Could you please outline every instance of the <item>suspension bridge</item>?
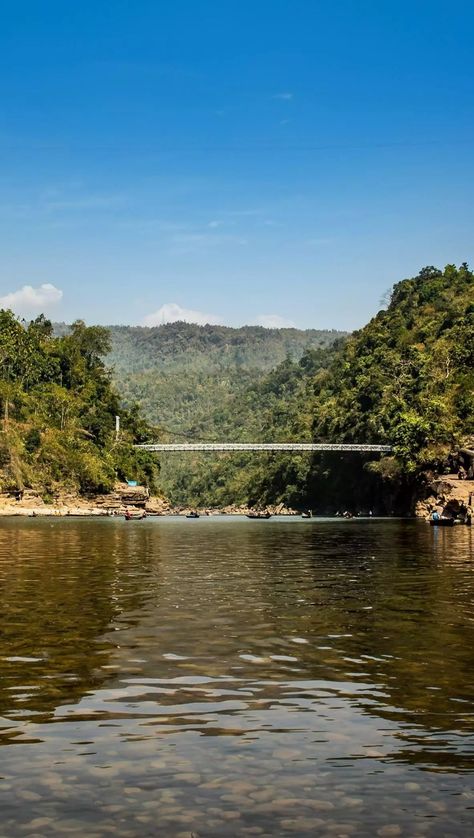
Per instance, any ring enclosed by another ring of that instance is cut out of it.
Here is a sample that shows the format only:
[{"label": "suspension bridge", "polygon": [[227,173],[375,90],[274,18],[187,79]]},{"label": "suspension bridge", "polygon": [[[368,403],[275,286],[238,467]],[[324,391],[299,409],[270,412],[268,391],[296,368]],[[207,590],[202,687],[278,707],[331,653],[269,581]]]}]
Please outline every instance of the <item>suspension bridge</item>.
[{"label": "suspension bridge", "polygon": [[241,443],[225,442],[203,443],[158,443],[136,444],[135,448],[151,452],[173,452],[180,453],[203,452],[277,452],[281,451],[306,452],[331,452],[388,453],[393,449],[389,445],[371,444],[341,444],[278,442],[260,443]]}]

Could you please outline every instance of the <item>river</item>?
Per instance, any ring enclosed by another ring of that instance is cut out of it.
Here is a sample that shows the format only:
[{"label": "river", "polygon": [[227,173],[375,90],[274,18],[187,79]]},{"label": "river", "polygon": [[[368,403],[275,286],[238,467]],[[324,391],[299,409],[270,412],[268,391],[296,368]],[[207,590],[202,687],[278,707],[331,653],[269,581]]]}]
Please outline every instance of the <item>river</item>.
[{"label": "river", "polygon": [[210,836],[471,836],[474,828],[474,530],[463,527],[437,530],[417,521],[176,519],[133,521],[110,519],[3,519],[0,523],[0,835],[4,838],[15,836]]}]

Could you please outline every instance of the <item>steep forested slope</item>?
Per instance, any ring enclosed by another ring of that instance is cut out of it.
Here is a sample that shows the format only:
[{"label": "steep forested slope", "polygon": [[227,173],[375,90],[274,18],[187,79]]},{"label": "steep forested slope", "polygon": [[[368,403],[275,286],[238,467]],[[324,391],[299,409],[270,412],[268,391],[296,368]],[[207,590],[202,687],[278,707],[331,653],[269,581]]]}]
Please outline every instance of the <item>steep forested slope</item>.
[{"label": "steep forested slope", "polygon": [[197,430],[213,433],[216,428],[213,416],[216,407],[223,408],[238,395],[264,378],[265,374],[287,359],[298,361],[307,349],[323,348],[332,344],[341,333],[330,331],[283,329],[268,329],[260,327],[243,327],[238,329],[213,325],[201,326],[180,322],[153,328],[118,326],[109,327],[111,339],[111,351],[107,359],[126,404],[137,403],[151,422],[179,433],[194,435]]},{"label": "steep forested slope", "polygon": [[214,372],[230,368],[271,370],[287,357],[298,360],[307,348],[321,348],[329,345],[342,334],[334,330],[269,329],[258,326],[248,326],[237,328],[215,325],[202,326],[183,322],[175,322],[156,327],[109,326],[111,344],[110,361],[119,375],[133,373],[191,371]]},{"label": "steep forested slope", "polygon": [[[314,374],[328,364],[335,349],[307,350],[299,361],[285,360],[269,373],[264,373],[259,378],[217,398],[207,414],[202,414],[192,427],[192,439],[269,442],[267,441],[311,441],[313,389]],[[286,502],[294,505],[301,503],[305,495],[311,459],[308,455],[239,452],[231,454],[162,455],[160,479],[165,493],[176,502],[220,506],[230,504],[257,504]]]},{"label": "steep forested slope", "polygon": [[216,391],[208,407],[190,427],[195,437],[249,439],[294,439],[324,442],[377,442],[393,444],[393,455],[384,458],[342,454],[308,457],[283,455],[215,457],[195,457],[192,462],[163,460],[163,474],[168,490],[179,499],[210,503],[280,501],[330,510],[343,506],[355,509],[373,509],[383,512],[407,512],[426,471],[443,469],[450,450],[474,434],[474,274],[466,267],[447,266],[444,271],[430,267],[395,286],[387,309],[380,312],[362,329],[328,349],[305,353],[300,361],[286,360],[272,371],[227,392]]},{"label": "steep forested slope", "polygon": [[[11,312],[0,310],[0,491],[21,490],[28,486],[47,496],[64,489],[82,492],[96,492],[110,489],[116,478],[135,477],[153,486],[157,464],[150,455],[133,450],[130,442],[146,438],[151,431],[134,410],[126,411],[121,408],[119,395],[112,385],[102,357],[109,352],[109,338],[106,330],[100,327],[87,327],[79,320],[62,337],[53,337],[51,324],[41,316],[27,326],[17,320]],[[120,412],[122,419],[122,436],[120,442],[115,441],[115,415]]]},{"label": "steep forested slope", "polygon": [[465,264],[458,268],[449,264],[443,272],[433,267],[424,268],[417,277],[402,281],[394,287],[387,310],[379,312],[366,327],[352,335],[340,349],[329,368],[315,376],[313,436],[320,441],[363,442],[388,442],[394,445],[393,456],[370,463],[362,475],[359,469],[347,468],[346,462],[327,457],[315,463],[308,489],[310,495],[331,499],[334,503],[349,502],[354,495],[355,479],[361,503],[386,495],[386,505],[406,506],[423,470],[441,468],[450,449],[474,433],[474,275]]},{"label": "steep forested slope", "polygon": [[[137,400],[164,442],[172,439],[266,441],[271,439],[328,442],[390,442],[394,452],[388,457],[270,455],[197,455],[185,458],[162,457],[160,483],[173,501],[192,504],[265,503],[283,501],[295,505],[307,505],[322,511],[342,507],[407,512],[426,471],[443,469],[450,450],[474,436],[474,276],[467,266],[447,266],[443,271],[431,267],[395,285],[387,309],[379,312],[364,328],[337,341],[338,333],[248,328],[236,330],[223,327],[171,324],[154,329],[112,327],[110,349],[105,348],[103,331],[76,324],[72,331],[63,327],[56,342],[44,329],[44,321],[36,321],[26,331],[2,314],[4,326],[41,348],[31,378],[26,358],[31,352],[21,344],[19,354],[6,350],[8,373],[2,372],[3,438],[3,473],[13,482],[19,469],[31,481],[36,473],[50,482],[69,472],[80,487],[106,483],[114,473],[127,471],[112,443],[112,423],[119,402],[103,367],[102,352],[107,351],[127,409],[121,410],[128,433],[143,438],[150,433],[138,419],[133,404]],[[71,357],[78,358],[84,370],[77,379],[62,370],[76,369]],[[86,334],[99,349],[88,354]],[[141,468],[141,474],[152,473],[149,459]]]},{"label": "steep forested slope", "polygon": [[[184,323],[174,323],[155,328],[127,327],[110,327],[111,352],[108,358],[116,381],[126,404],[137,403],[147,418],[163,430],[162,439],[264,441],[269,439],[310,438],[311,420],[310,401],[305,393],[310,374],[326,363],[326,351],[343,333],[327,330],[266,329],[261,327],[232,328],[219,326],[200,326]],[[245,455],[168,457],[161,457],[160,483],[163,490],[174,502],[217,505],[246,501],[288,492],[288,485],[297,483],[296,477],[308,464],[307,459],[300,462],[288,457],[278,459]],[[277,477],[283,468],[286,477]]]}]

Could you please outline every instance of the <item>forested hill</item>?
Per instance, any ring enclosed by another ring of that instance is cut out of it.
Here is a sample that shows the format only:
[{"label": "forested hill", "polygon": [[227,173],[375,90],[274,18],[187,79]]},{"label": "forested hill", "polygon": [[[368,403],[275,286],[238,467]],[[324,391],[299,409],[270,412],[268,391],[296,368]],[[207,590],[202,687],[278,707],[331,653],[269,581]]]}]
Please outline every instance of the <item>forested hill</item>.
[{"label": "forested hill", "polygon": [[442,271],[432,267],[423,269],[417,277],[403,281],[394,286],[387,310],[382,311],[361,330],[353,334],[341,348],[329,369],[315,377],[315,402],[313,432],[322,439],[377,441],[386,440],[393,444],[398,465],[408,472],[423,466],[435,465],[449,446],[474,432],[474,274],[464,265],[458,269],[450,265]]},{"label": "forested hill", "polygon": [[443,270],[429,267],[395,285],[388,305],[362,329],[339,340],[337,332],[270,330],[252,326],[240,329],[179,323],[153,328],[111,327],[111,349],[107,358],[126,407],[137,403],[165,441],[182,438],[216,440],[225,438],[243,441],[288,440],[328,442],[389,443],[394,447],[391,457],[363,459],[360,455],[306,456],[279,455],[205,456],[161,460],[161,486],[172,501],[208,505],[285,502],[295,506],[309,506],[322,512],[344,506],[354,510],[371,508],[381,512],[406,512],[426,472],[443,471],[450,450],[474,437],[474,275],[466,265],[448,266]]},{"label": "forested hill", "polygon": [[214,372],[229,368],[271,370],[287,357],[297,361],[307,348],[322,348],[331,344],[344,333],[333,330],[300,330],[292,328],[270,329],[257,326],[247,326],[236,328],[214,325],[201,326],[183,322],[177,322],[154,327],[110,326],[111,350],[108,360],[118,376],[147,372],[175,372],[179,370],[202,372]]},{"label": "forested hill", "polygon": [[[111,350],[108,359],[117,385],[127,406],[137,403],[148,420],[166,432],[161,438],[168,441],[232,439],[246,441],[309,437],[311,424],[310,402],[304,395],[311,370],[315,371],[328,362],[326,353],[345,333],[329,330],[270,329],[252,326],[237,329],[213,325],[201,326],[180,322],[153,328],[114,326],[110,328]],[[271,479],[271,470],[265,462],[235,458],[168,458],[161,458],[161,488],[174,502],[219,505],[246,500],[250,494],[258,497],[263,480],[270,494],[276,491]]]},{"label": "forested hill", "polygon": [[[151,431],[135,410],[128,411],[122,408],[119,395],[113,385],[103,359],[110,349],[108,331],[100,327],[86,327],[82,321],[77,321],[62,336],[54,336],[51,323],[42,316],[28,324],[22,323],[9,311],[0,310],[0,492],[21,492],[26,488],[35,490],[46,499],[66,490],[78,493],[95,493],[111,490],[117,477],[122,480],[131,476],[145,482],[153,488],[156,471],[156,460],[150,455],[133,449],[133,443],[147,438]],[[117,442],[115,432],[115,416],[120,412],[122,420],[122,438]]]},{"label": "forested hill", "polygon": [[156,425],[189,435],[219,436],[221,429],[214,419],[215,411],[225,414],[230,401],[239,396],[246,387],[255,385],[268,372],[286,360],[298,362],[306,350],[322,351],[345,333],[329,330],[270,329],[250,326],[237,329],[212,325],[201,326],[180,322],[153,328],[120,326],[109,327],[111,351],[107,359],[126,405],[137,403],[149,421]]},{"label": "forested hill", "polygon": [[179,373],[153,371],[124,381],[136,397],[157,425],[160,417],[195,438],[292,439],[337,442],[379,442],[393,444],[393,456],[365,460],[359,455],[301,457],[285,456],[197,457],[188,461],[162,459],[162,476],[169,494],[178,501],[215,503],[283,501],[327,511],[341,506],[390,512],[407,512],[425,471],[443,470],[448,452],[474,435],[474,274],[464,265],[422,269],[418,276],[395,284],[387,309],[380,311],[364,328],[329,348],[307,350],[299,360],[282,359],[275,353],[271,372],[229,365],[218,373],[183,368]]},{"label": "forested hill", "polygon": [[[149,421],[158,426],[191,435],[199,430],[208,434],[219,430],[211,416],[217,410],[226,409],[226,404],[248,387],[262,380],[266,374],[285,361],[298,362],[307,350],[321,352],[347,334],[336,330],[270,329],[256,326],[236,328],[214,325],[201,326],[177,321],[157,327],[108,326],[111,349],[106,359],[126,406],[138,404]],[[55,334],[67,335],[69,328],[66,324],[55,324]]]},{"label": "forested hill", "polygon": [[379,503],[385,494],[387,511],[405,511],[411,495],[425,472],[443,470],[450,451],[474,436],[474,275],[464,263],[460,268],[450,264],[442,271],[433,267],[424,268],[418,276],[395,284],[387,309],[379,312],[365,327],[351,336],[340,349],[327,369],[318,373],[314,378],[313,435],[315,439],[348,442],[387,442],[393,444],[393,455],[367,464],[363,472],[329,457],[317,460],[305,484],[309,496],[323,497],[336,504],[353,502],[356,491],[361,503],[368,499]]}]

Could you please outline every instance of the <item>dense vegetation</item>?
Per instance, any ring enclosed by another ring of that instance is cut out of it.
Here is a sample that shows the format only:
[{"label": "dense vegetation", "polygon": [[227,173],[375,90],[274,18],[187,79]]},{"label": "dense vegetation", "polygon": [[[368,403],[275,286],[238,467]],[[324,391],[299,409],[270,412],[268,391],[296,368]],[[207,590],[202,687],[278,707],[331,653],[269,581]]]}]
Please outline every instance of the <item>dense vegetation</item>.
[{"label": "dense vegetation", "polygon": [[442,469],[451,449],[474,433],[474,275],[464,263],[459,269],[449,264],[444,271],[431,267],[423,269],[417,277],[395,284],[387,309],[379,312],[366,327],[351,336],[337,354],[328,369],[316,375],[314,383],[313,436],[319,440],[390,442],[393,446],[393,455],[366,464],[364,470],[347,467],[328,458],[315,464],[308,486],[309,495],[328,499],[335,503],[353,503],[356,496],[363,503],[378,504],[389,511],[406,509],[421,477],[426,471]]},{"label": "dense vegetation", "polygon": [[[117,382],[126,404],[137,403],[147,418],[162,429],[162,440],[261,441],[311,438],[311,400],[307,388],[313,373],[327,362],[327,350],[343,332],[247,327],[236,329],[220,326],[174,323],[154,328],[128,327],[111,327],[111,352],[109,358]],[[274,457],[249,455],[233,456],[200,455],[181,457],[167,455],[162,458],[160,479],[163,490],[175,503],[207,504],[217,506],[292,497],[292,486],[299,484],[308,464],[307,458]]]},{"label": "dense vegetation", "polygon": [[330,345],[342,334],[334,330],[300,330],[292,328],[270,329],[258,326],[248,326],[237,328],[215,325],[200,326],[183,322],[175,322],[156,327],[109,326],[111,341],[110,360],[119,376],[132,374],[182,371],[212,373],[227,369],[250,370],[271,370],[287,357],[297,361],[307,348],[322,348]]},{"label": "dense vegetation", "polygon": [[180,322],[153,328],[118,326],[110,326],[111,350],[108,360],[114,371],[115,379],[126,404],[139,404],[147,418],[155,424],[191,436],[221,434],[219,418],[211,418],[217,407],[224,416],[229,405],[242,393],[264,378],[265,374],[287,359],[298,361],[307,349],[322,348],[331,344],[340,333],[333,331],[282,329],[268,329],[260,327],[245,327],[237,329],[213,325],[201,326]]},{"label": "dense vegetation", "polygon": [[[307,350],[298,362],[286,359],[274,370],[239,388],[214,403],[206,416],[202,414],[192,427],[192,438],[208,440],[255,441],[311,441],[312,415],[312,384],[314,375],[330,358],[330,350]],[[307,455],[238,452],[231,454],[187,454],[182,456],[170,454],[162,456],[161,477],[165,491],[177,502],[198,505],[222,506],[236,504],[261,505],[284,502],[299,505],[304,498],[306,481],[311,460]]]},{"label": "dense vegetation", "polygon": [[[418,276],[395,285],[387,309],[379,312],[364,328],[347,337],[331,332],[197,326],[182,323],[153,328],[112,327],[110,332],[78,322],[70,328],[58,326],[54,337],[49,323],[41,317],[25,327],[8,312],[0,312],[0,403],[2,422],[0,441],[0,481],[4,488],[32,486],[50,494],[63,485],[85,492],[110,488],[115,478],[133,476],[153,486],[156,464],[152,457],[134,452],[129,443],[149,438],[197,440],[371,442],[391,443],[393,451],[389,457],[364,459],[361,455],[304,456],[265,454],[163,456],[159,485],[174,503],[216,506],[245,503],[253,505],[283,502],[295,506],[310,506],[321,511],[344,507],[388,512],[407,511],[425,473],[442,469],[451,449],[474,435],[474,274],[464,265],[423,269]],[[119,445],[114,438],[115,413],[121,413],[123,434]],[[140,416],[139,411],[158,428],[152,430]],[[122,404],[109,376],[120,386]],[[111,374],[103,364],[114,364]]]},{"label": "dense vegetation", "polygon": [[[150,456],[133,450],[130,442],[148,437],[150,430],[134,409],[122,411],[118,394],[111,383],[110,374],[102,360],[110,348],[108,331],[100,327],[88,327],[78,320],[63,336],[53,337],[51,324],[41,316],[27,325],[19,322],[10,311],[0,311],[0,487],[2,491],[21,491],[27,487],[35,489],[47,498],[62,490],[92,493],[110,490],[117,478],[137,477],[150,485],[154,484],[156,464]],[[115,439],[115,415],[120,412],[122,420],[122,435],[119,443]]]},{"label": "dense vegetation", "polygon": [[[196,456],[191,459],[165,457],[162,463],[163,484],[175,501],[206,504],[287,502],[296,505],[309,505],[322,510],[343,506],[384,511],[407,511],[423,473],[441,468],[450,449],[474,433],[474,274],[465,266],[447,266],[444,271],[431,267],[423,269],[418,276],[395,285],[387,309],[379,312],[363,329],[329,347],[327,338],[319,348],[284,358],[275,353],[272,371],[267,352],[260,370],[247,361],[251,352],[254,365],[258,352],[253,342],[250,351],[240,344],[239,351],[248,363],[237,364],[233,348],[228,352],[221,343],[218,352],[213,352],[213,327],[165,327],[167,350],[154,368],[136,378],[127,374],[124,363],[117,374],[125,383],[125,392],[138,399],[149,417],[194,439],[283,440],[342,442],[382,442],[394,445],[391,457],[365,459],[359,455],[303,456],[268,455]],[[170,335],[175,333],[175,351]],[[212,347],[198,351],[198,345]]]}]

